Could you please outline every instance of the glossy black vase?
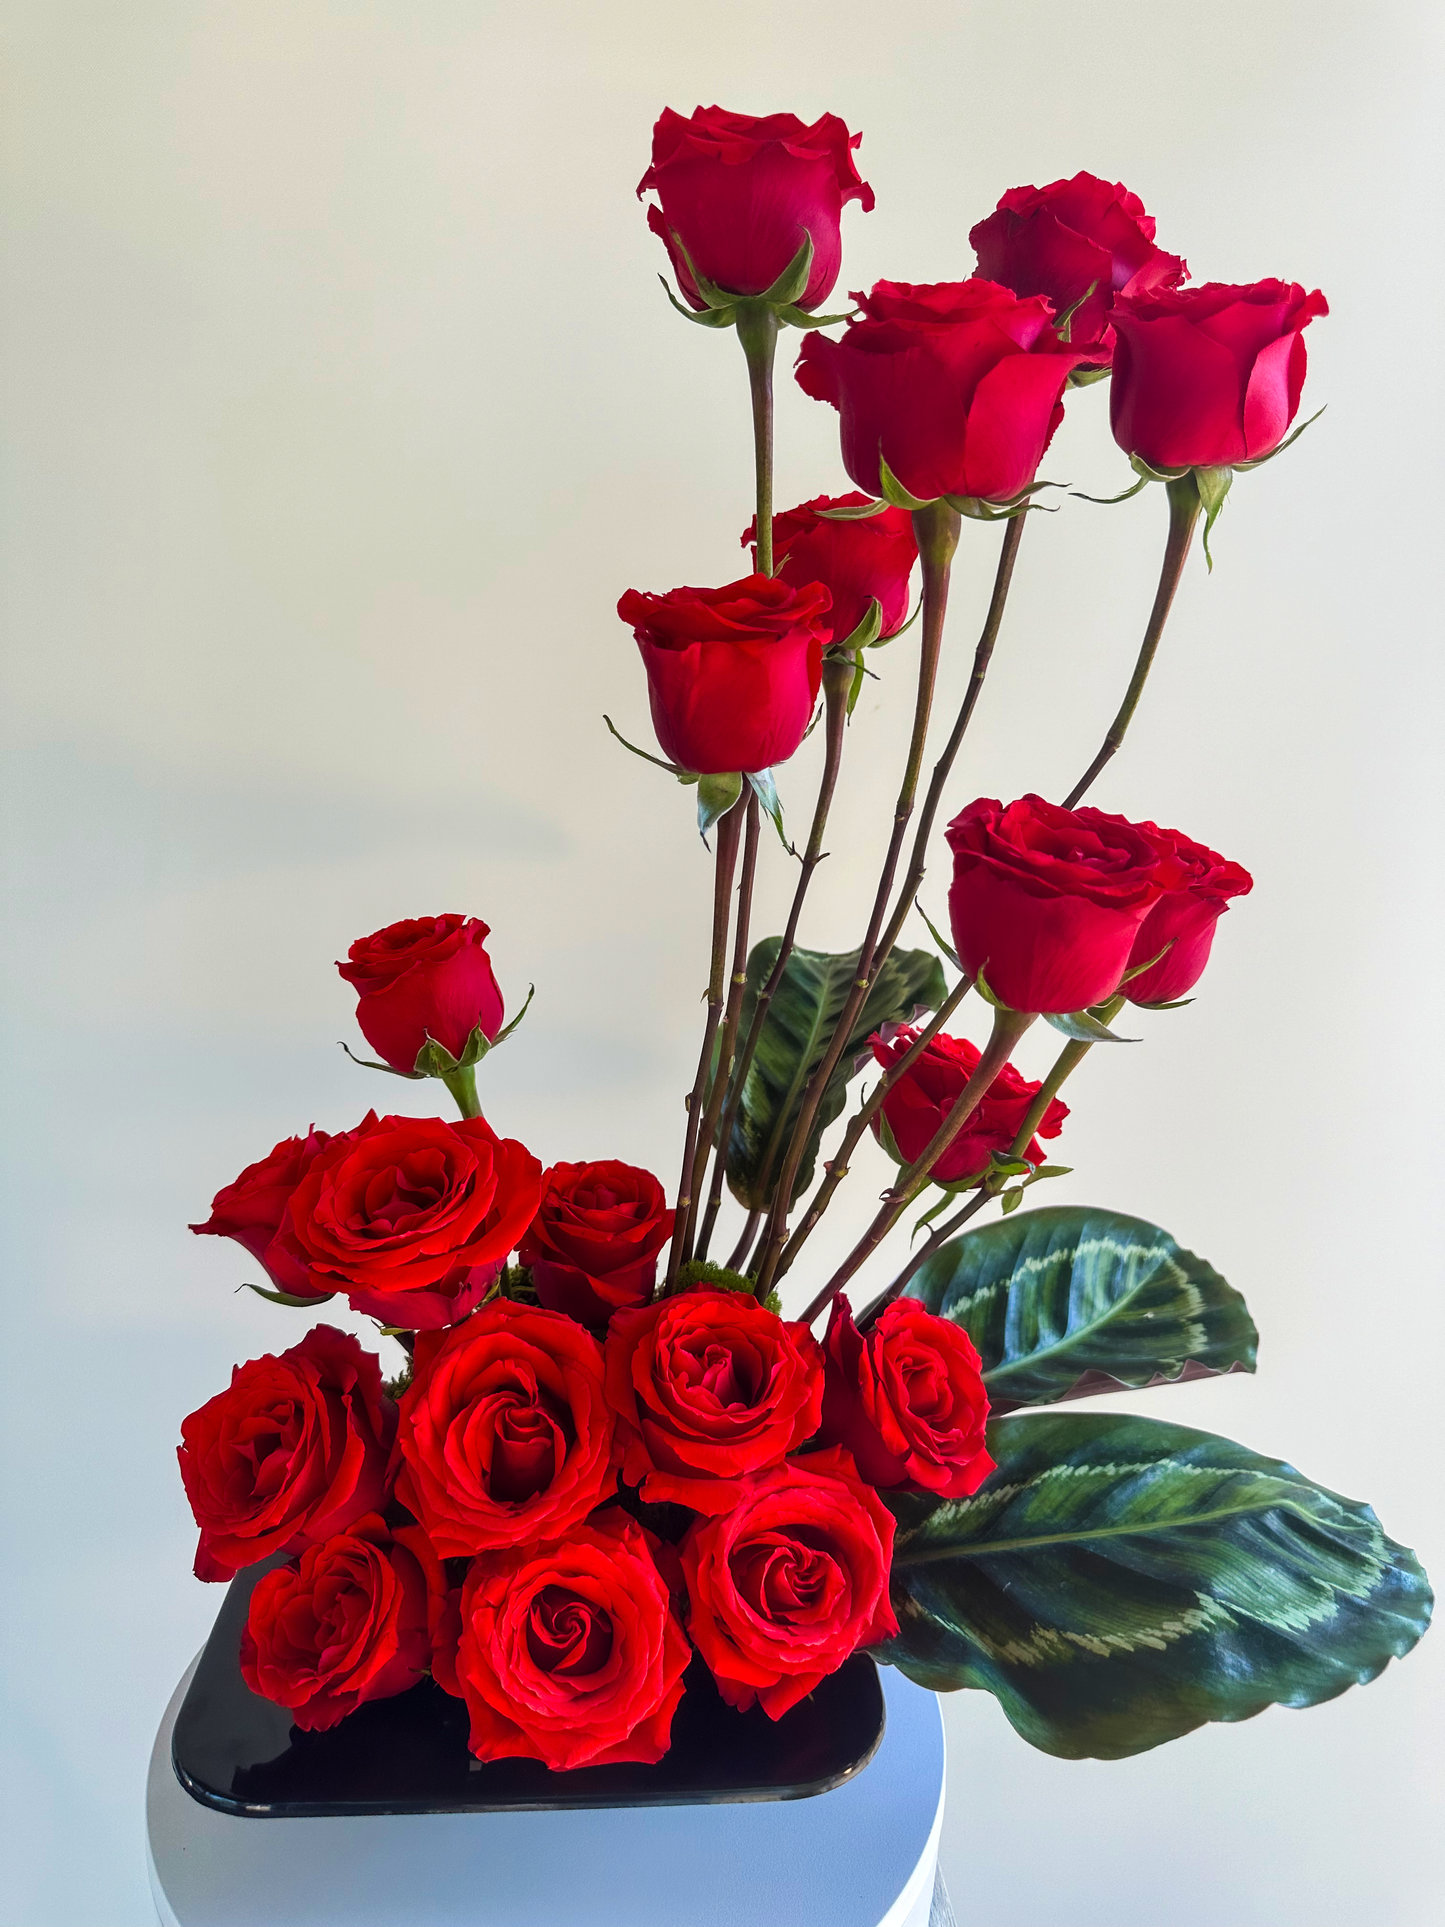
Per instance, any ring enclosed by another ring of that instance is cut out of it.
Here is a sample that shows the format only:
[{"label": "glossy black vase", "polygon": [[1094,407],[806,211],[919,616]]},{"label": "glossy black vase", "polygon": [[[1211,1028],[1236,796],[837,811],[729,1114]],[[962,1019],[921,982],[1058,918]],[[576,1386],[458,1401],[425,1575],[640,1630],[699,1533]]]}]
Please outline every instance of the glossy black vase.
[{"label": "glossy black vase", "polygon": [[274,1560],[244,1570],[231,1583],[176,1720],[171,1751],[178,1779],[196,1800],[230,1814],[269,1818],[689,1804],[803,1798],[835,1788],[868,1762],[883,1736],[884,1701],[875,1665],[858,1654],[779,1720],[773,1722],[757,1706],[741,1714],[723,1702],[704,1664],[695,1657],[673,1722],[671,1749],[657,1765],[614,1765],[554,1772],[534,1761],[477,1762],[468,1751],[465,1707],[427,1679],[400,1696],[364,1705],[328,1732],[308,1733],[293,1728],[288,1711],[251,1693],[240,1674],[238,1652],[252,1588]]}]

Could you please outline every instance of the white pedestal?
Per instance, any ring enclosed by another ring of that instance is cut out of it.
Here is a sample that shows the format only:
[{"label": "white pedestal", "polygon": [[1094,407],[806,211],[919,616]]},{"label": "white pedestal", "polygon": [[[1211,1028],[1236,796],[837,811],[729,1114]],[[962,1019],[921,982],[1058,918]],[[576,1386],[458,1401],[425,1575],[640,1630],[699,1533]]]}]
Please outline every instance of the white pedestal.
[{"label": "white pedestal", "polygon": [[952,1919],[941,1891],[934,1911],[937,1852],[944,1797],[944,1738],[938,1700],[891,1668],[882,1668],[888,1723],[879,1750],[866,1768],[833,1792],[795,1801],[596,1810],[304,1819],[231,1817],[199,1804],[182,1789],[171,1764],[171,1731],[193,1667],[178,1685],[155,1739],[147,1786],[147,1843],[151,1883],[162,1927],[554,1927],[923,1927]]}]

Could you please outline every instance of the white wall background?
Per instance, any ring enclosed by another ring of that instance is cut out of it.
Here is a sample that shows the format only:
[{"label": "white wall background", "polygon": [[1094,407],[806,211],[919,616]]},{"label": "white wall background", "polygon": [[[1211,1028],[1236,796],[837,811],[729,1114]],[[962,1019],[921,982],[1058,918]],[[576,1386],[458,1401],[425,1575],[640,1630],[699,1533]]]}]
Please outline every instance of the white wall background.
[{"label": "white wall background", "polygon": [[[683,326],[655,284],[662,257],[631,194],[661,105],[836,111],[858,128],[878,211],[846,217],[844,286],[965,274],[968,229],[1009,185],[1090,169],[1131,183],[1202,280],[1287,275],[1326,289],[1334,314],[1310,330],[1307,405],[1330,413],[1285,460],[1239,481],[1218,530],[1213,578],[1194,560],[1133,736],[1092,800],[1183,827],[1253,868],[1257,892],[1228,916],[1201,1000],[1079,1074],[1055,1194],[1153,1215],[1245,1289],[1263,1332],[1260,1376],[1136,1398],[1134,1406],[1237,1436],[1378,1507],[1389,1530],[1445,1569],[1439,1498],[1439,801],[1438,452],[1438,45],[1427,5],[1218,0],[1215,5],[745,4],[251,0],[245,6],[49,0],[8,8],[5,310],[7,939],[5,1451],[5,1917],[47,1927],[149,1920],[141,1846],[142,1770],[154,1723],[218,1602],[187,1576],[193,1535],[172,1458],[179,1417],[221,1386],[234,1359],[295,1341],[305,1321],[238,1295],[240,1252],[186,1233],[216,1187],[285,1132],[412,1096],[345,1063],[351,1000],[330,966],[352,937],[398,916],[455,907],[487,918],[506,987],[538,986],[526,1027],[484,1074],[488,1113],[545,1157],[619,1155],[672,1174],[699,1013],[707,874],[684,794],[610,743],[599,712],[647,741],[643,676],[612,606],[622,588],[727,579],[750,508],[745,384],[734,341]],[[1445,1669],[1439,1634],[1413,1660],[1323,1709],[1208,1730],[1128,1764],[1062,1764],[1028,1750],[986,1697],[950,1701],[951,1789],[943,1859],[962,1921],[1421,1927],[1440,1918],[1427,1845]],[[1096,745],[1132,663],[1164,528],[1159,491],[1111,512],[1076,503],[1030,525],[1002,645],[951,797],[1063,791]],[[824,948],[854,942],[906,733],[911,655],[901,646],[854,721],[850,775],[805,936]],[[781,382],[779,503],[842,484],[833,414]],[[1046,472],[1100,494],[1127,481],[1100,387],[1075,396]],[[965,528],[942,699],[957,702],[992,570],[997,532]],[[783,776],[795,822],[809,810],[816,741]],[[761,928],[776,927],[789,878],[771,850]],[[868,1180],[829,1241],[836,1250],[867,1211]]]}]

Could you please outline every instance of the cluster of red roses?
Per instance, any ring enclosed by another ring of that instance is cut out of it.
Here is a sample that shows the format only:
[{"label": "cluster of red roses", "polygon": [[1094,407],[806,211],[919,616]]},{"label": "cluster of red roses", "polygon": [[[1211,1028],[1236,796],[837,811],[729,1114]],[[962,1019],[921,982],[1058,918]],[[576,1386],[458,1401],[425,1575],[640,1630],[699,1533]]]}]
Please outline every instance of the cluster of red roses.
[{"label": "cluster of red roses", "polygon": [[[872,1487],[910,1484],[953,1497],[973,1491],[992,1467],[982,1440],[988,1406],[971,1341],[912,1302],[891,1305],[865,1336],[839,1300],[824,1344],[742,1292],[700,1286],[653,1302],[657,1261],[674,1221],[652,1174],[614,1161],[542,1167],[478,1117],[457,1122],[369,1115],[354,1132],[289,1139],[218,1194],[203,1232],[233,1237],[259,1258],[288,1299],[345,1294],[354,1306],[414,1335],[411,1379],[389,1394],[376,1359],[344,1333],[320,1324],[290,1350],[237,1367],[230,1387],[184,1420],[179,1465],[200,1531],[197,1576],[219,1580],[274,1552],[292,1555],[256,1584],[241,1656],[246,1681],[309,1730],[331,1726],[364,1701],[405,1691],[426,1671],[467,1703],[478,1757],[532,1756],[555,1768],[662,1757],[692,1651],[701,1653],[728,1702],[779,1716],[857,1649],[896,1630],[887,1595],[894,1521]],[[503,1010],[478,922],[451,916],[396,925],[356,944],[342,972],[359,988],[358,1022],[378,1051],[408,1064],[428,1036],[461,1042],[477,1022],[499,1029]],[[530,1275],[502,1272],[517,1247]]]},{"label": "cluster of red roses", "polygon": [[[840,412],[843,466],[864,496],[819,497],[776,519],[774,571],[713,588],[682,587],[661,595],[627,591],[617,607],[641,648],[658,742],[685,772],[761,772],[793,755],[814,712],[824,647],[852,635],[872,596],[882,604],[882,638],[902,627],[913,544],[905,509],[945,498],[986,516],[1023,497],[1062,418],[1066,386],[1111,372],[1111,421],[1118,445],[1158,476],[1258,461],[1279,447],[1297,412],[1307,363],[1302,330],[1328,307],[1321,293],[1278,280],[1185,287],[1187,263],[1154,244],[1155,222],[1132,191],[1082,172],[1063,182],[1012,189],[968,237],[978,260],[974,278],[926,286],[886,281],[851,295],[855,315],[837,340],[809,331],[797,360],[798,385]],[[702,314],[710,307],[701,285],[756,299],[777,285],[805,232],[812,242],[810,273],[791,316],[799,321],[831,293],[841,265],[840,215],[847,201],[874,204],[852,161],[859,139],[831,114],[808,126],[792,115],[754,117],[701,107],[688,119],[666,110],[655,128],[652,163],[638,188],[658,193],[648,223],[665,241],[684,296]],[[859,507],[884,494],[897,504],[864,523],[826,523],[818,513]]]},{"label": "cluster of red roses", "polygon": [[[340,970],[357,991],[359,1027],[392,1072],[445,1077],[464,1114],[457,1122],[370,1113],[352,1131],[288,1138],[219,1193],[202,1232],[235,1238],[260,1262],[281,1302],[316,1305],[337,1293],[403,1339],[412,1365],[393,1388],[353,1338],[320,1324],[293,1348],[237,1367],[230,1387],[184,1421],[180,1467],[200,1531],[196,1574],[218,1580],[274,1553],[287,1557],[255,1585],[241,1659],[249,1685],[319,1729],[429,1673],[466,1702],[479,1758],[534,1757],[554,1768],[661,1757],[694,1653],[730,1704],[779,1717],[855,1651],[897,1631],[888,1591],[894,1520],[878,1491],[909,1488],[960,1499],[990,1473],[979,1357],[960,1329],[897,1295],[855,1324],[837,1273],[825,1340],[761,1303],[779,1253],[773,1235],[752,1294],[700,1262],[653,1174],[613,1160],[550,1167],[479,1115],[469,1066],[502,1029],[503,1005],[478,920],[451,915],[399,923],[357,942]],[[1279,282],[1184,289],[1185,263],[1154,245],[1154,223],[1128,190],[1085,176],[1011,192],[971,234],[982,278],[925,287],[879,282],[838,340],[806,333],[798,382],[840,411],[845,469],[866,495],[822,497],[773,518],[762,453],[752,575],[721,587],[621,598],[643,656],[658,741],[684,778],[734,777],[720,810],[797,749],[815,713],[825,648],[897,635],[930,511],[989,519],[1021,510],[1061,413],[1065,387],[1112,369],[1114,434],[1148,481],[1256,461],[1279,445],[1299,405],[1305,326],[1324,300]],[[1173,830],[1030,796],[973,802],[950,822],[950,922],[959,967],[1004,1013],[1082,1018],[1115,997],[1155,1006],[1184,997],[1203,971],[1221,912],[1252,884],[1247,872]],[[709,325],[812,327],[839,270],[843,203],[873,204],[842,122],[699,111],[658,121],[647,188],[684,297]],[[1005,1061],[1013,1027],[992,1057],[936,1028],[923,1049],[916,1028],[888,1025],[870,1044],[889,1081],[871,1125],[911,1181],[985,1188],[991,1159],[1058,1134],[1067,1110]],[[658,1259],[677,1229],[668,1289],[657,1296]],[[924,633],[942,634],[937,575]],[[723,1061],[737,1044],[734,996]]]}]

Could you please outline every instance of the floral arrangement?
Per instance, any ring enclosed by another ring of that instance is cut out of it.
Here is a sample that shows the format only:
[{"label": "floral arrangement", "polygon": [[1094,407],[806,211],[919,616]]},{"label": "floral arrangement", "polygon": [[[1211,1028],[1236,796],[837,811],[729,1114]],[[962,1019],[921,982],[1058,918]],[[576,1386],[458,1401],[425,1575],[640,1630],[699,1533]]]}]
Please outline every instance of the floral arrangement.
[{"label": "floral arrangement", "polygon": [[[183,1423],[179,1465],[200,1532],[196,1575],[220,1581],[263,1559],[239,1658],[246,1683],[312,1731],[429,1676],[465,1703],[477,1757],[539,1759],[552,1769],[661,1759],[687,1682],[706,1668],[727,1704],[780,1718],[860,1649],[932,1688],[986,1688],[1026,1739],[1059,1755],[1124,1756],[1212,1721],[1327,1700],[1409,1650],[1429,1620],[1426,1576],[1366,1508],[1228,1440],[1144,1417],[1074,1407],[1089,1394],[1254,1369],[1256,1333],[1240,1294],[1160,1228],[1101,1208],[1018,1209],[1068,1119],[1059,1090],[1127,1008],[1140,1027],[1179,1021],[1249,873],[1188,835],[1083,803],[1134,717],[1196,531],[1207,542],[1232,482],[1293,442],[1318,294],[1282,280],[1194,285],[1134,193],[1089,175],[1009,192],[971,232],[977,271],[954,284],[883,282],[822,314],[840,273],[843,208],[874,206],[841,119],[663,112],[639,191],[671,262],[680,314],[743,345],[757,453],[749,573],[718,586],[624,593],[617,610],[638,644],[660,755],[637,749],[690,790],[714,869],[707,1006],[673,1205],[656,1175],[613,1158],[543,1165],[481,1114],[476,1069],[511,1032],[479,919],[450,914],[396,923],[356,942],[341,966],[378,1071],[447,1087],[457,1118],[384,1114],[286,1139],[217,1194],[202,1233],[235,1239],[267,1275],[260,1296],[305,1310],[339,1294],[405,1348],[402,1376],[327,1323],[247,1365]],[[1161,485],[1168,507],[1164,561],[1134,674],[1098,751],[1066,798],[976,799],[935,825],[994,650],[1043,458],[1066,407],[1108,378],[1113,432],[1135,475],[1116,502]],[[915,718],[881,873],[858,948],[837,956],[797,941],[868,658],[918,621]],[[799,331],[798,386],[837,411],[849,491],[773,511],[773,363],[783,330]],[[1001,523],[995,585],[964,700],[919,801],[954,550]],[[869,1130],[899,1169],[855,1246],[793,1318],[779,1299]],[[802,850],[789,840],[774,775],[816,724],[824,731],[822,778]],[[917,1199],[915,1245],[885,1292],[855,1311],[846,1287]],[[948,850],[950,939],[902,948],[926,864]],[[753,880],[766,854],[798,868],[784,933],[752,941]],[[1062,1034],[1056,1062],[1035,1082],[1008,1059],[1038,1020]],[[981,1046],[946,1028],[970,993],[988,1029]],[[743,1216],[725,1264],[713,1252],[727,1190]]]}]

